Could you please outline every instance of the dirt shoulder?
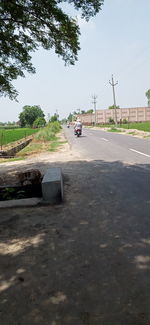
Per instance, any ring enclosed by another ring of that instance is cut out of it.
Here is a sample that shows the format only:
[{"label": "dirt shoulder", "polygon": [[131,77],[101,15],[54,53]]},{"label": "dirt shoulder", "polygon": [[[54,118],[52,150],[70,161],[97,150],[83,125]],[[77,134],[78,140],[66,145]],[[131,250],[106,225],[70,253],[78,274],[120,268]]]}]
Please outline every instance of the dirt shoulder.
[{"label": "dirt shoulder", "polygon": [[[114,132],[116,132],[116,133],[128,135],[140,138],[145,138],[150,139],[150,132],[148,132],[140,130],[134,129],[130,129],[118,128],[118,130]],[[111,127],[110,128],[106,127],[102,128],[97,127],[93,127],[90,129],[97,130],[102,130],[108,132],[112,132],[110,131]]]}]

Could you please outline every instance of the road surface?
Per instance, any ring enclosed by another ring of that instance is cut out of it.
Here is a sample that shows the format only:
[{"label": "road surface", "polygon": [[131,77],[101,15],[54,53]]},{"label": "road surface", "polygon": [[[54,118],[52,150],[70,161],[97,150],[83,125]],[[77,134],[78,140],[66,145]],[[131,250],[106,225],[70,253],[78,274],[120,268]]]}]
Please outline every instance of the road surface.
[{"label": "road surface", "polygon": [[69,142],[72,148],[73,149],[81,153],[82,156],[87,159],[93,159],[107,161],[120,161],[133,164],[143,164],[150,165],[150,139],[144,139],[138,138],[128,135],[119,134],[111,132],[107,132],[100,130],[94,130],[86,128],[83,128],[82,136],[78,138],[74,136],[73,131],[73,127],[65,128],[65,132]]},{"label": "road surface", "polygon": [[72,160],[66,161],[57,160],[52,163],[48,160],[34,163],[29,162],[32,168],[37,168],[61,167],[64,175],[64,203],[56,206],[42,206],[21,208],[1,209],[0,214],[0,264],[1,268],[0,277],[0,324],[5,325],[150,325],[150,169],[150,157],[149,141],[112,133],[83,129],[83,137],[77,138],[73,135],[73,129],[65,128],[65,132],[73,149],[81,154],[75,159],[72,152]]}]

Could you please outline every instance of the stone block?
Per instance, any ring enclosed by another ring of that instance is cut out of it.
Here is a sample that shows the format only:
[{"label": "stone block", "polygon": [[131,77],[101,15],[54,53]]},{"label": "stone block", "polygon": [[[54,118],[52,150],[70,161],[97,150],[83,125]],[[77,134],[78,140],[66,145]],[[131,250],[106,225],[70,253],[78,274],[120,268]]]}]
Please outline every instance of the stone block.
[{"label": "stone block", "polygon": [[54,168],[49,168],[43,178],[42,183],[42,192],[43,200],[44,202],[52,204],[59,203],[63,200],[63,181],[61,169],[56,167]]}]

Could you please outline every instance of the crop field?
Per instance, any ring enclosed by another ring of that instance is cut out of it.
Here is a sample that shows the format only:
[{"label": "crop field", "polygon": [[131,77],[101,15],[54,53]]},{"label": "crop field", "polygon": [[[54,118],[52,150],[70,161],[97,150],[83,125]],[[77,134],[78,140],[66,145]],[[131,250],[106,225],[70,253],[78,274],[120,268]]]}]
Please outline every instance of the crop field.
[{"label": "crop field", "polygon": [[25,128],[19,128],[15,129],[11,129],[1,130],[0,128],[0,145],[2,150],[2,146],[10,143],[21,139],[33,134],[38,131],[39,131],[39,129]]}]

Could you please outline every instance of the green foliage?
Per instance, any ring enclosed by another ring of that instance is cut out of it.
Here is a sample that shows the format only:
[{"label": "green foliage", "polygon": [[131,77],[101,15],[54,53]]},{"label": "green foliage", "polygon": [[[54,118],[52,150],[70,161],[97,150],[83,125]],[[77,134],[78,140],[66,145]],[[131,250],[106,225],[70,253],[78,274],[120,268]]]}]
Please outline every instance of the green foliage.
[{"label": "green foliage", "polygon": [[81,110],[81,114],[92,114],[93,113],[93,109],[90,109],[86,111],[85,110]]},{"label": "green foliage", "polygon": [[60,131],[61,127],[60,123],[57,121],[53,122],[50,122],[46,128],[40,130],[35,136],[35,137],[37,140],[48,141],[55,140],[56,136],[55,138],[56,133],[58,133]]},{"label": "green foliage", "polygon": [[114,118],[113,120],[110,116],[109,120],[109,124],[115,124]]},{"label": "green foliage", "polygon": [[[130,129],[134,129],[141,130],[146,132],[150,132],[150,122],[141,122],[139,123],[133,123],[123,124],[120,126],[121,128]],[[118,127],[119,129],[119,124]]]},{"label": "green foliage", "polygon": [[54,133],[58,133],[60,131],[61,127],[60,122],[56,121],[55,122],[51,122],[48,124],[48,128],[52,130]]},{"label": "green foliage", "polygon": [[42,141],[50,141],[55,139],[55,134],[52,130],[48,128],[43,128],[45,129],[41,129],[35,136],[35,139]]},{"label": "green foliage", "polygon": [[72,122],[73,118],[73,114],[70,113],[67,119],[69,122]]},{"label": "green foliage", "polygon": [[43,117],[38,117],[35,121],[34,120],[33,127],[38,128],[44,127],[46,125],[46,121]]},{"label": "green foliage", "polygon": [[35,69],[32,64],[31,59],[31,52],[33,52],[42,46],[43,48],[48,50],[54,48],[56,54],[62,57],[66,64],[74,64],[77,59],[77,55],[79,48],[79,39],[80,31],[76,19],[74,19],[65,13],[62,8],[62,4],[66,2],[73,5],[76,10],[82,11],[82,18],[88,19],[98,13],[104,1],[105,0],[37,0],[39,1],[33,0],[1,0],[1,18],[0,23],[1,53],[0,53],[2,60],[1,67],[2,71],[1,76],[1,94],[10,97],[10,99],[16,99],[18,94],[12,83],[19,76],[24,77],[24,70],[30,73],[34,73]]},{"label": "green foliage", "polygon": [[[115,107],[114,105],[110,106],[109,105],[108,109],[115,109]],[[116,105],[116,109],[120,109],[119,104],[117,107]]]},{"label": "green foliage", "polygon": [[23,112],[20,113],[19,118],[21,126],[22,127],[28,126],[32,127],[35,120],[40,117],[44,118],[44,114],[41,108],[39,107],[41,106],[29,106],[27,105],[23,107]]},{"label": "green foliage", "polygon": [[59,115],[55,113],[52,117],[51,116],[50,122],[53,122],[58,121],[59,117]]},{"label": "green foliage", "polygon": [[90,109],[85,112],[88,114],[92,114],[94,112],[93,109]]},{"label": "green foliage", "polygon": [[24,128],[25,129],[21,128],[16,129],[4,130],[0,131],[0,145],[5,145],[12,142],[16,141],[33,134],[34,133],[38,131],[36,129]]},{"label": "green foliage", "polygon": [[122,122],[123,124],[127,124],[128,122],[128,120],[127,119],[123,119]]},{"label": "green foliage", "polygon": [[145,93],[147,94],[145,94],[148,99],[150,99],[150,89]]}]

